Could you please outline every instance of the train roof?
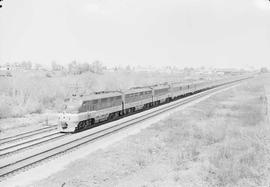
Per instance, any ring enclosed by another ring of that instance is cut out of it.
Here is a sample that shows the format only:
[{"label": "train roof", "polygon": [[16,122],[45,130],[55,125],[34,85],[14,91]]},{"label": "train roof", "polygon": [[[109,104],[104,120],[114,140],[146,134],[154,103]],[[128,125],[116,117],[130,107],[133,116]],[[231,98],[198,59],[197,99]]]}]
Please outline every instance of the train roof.
[{"label": "train roof", "polygon": [[151,86],[151,88],[156,89],[170,88],[170,85],[166,84],[162,84],[158,85],[155,85]]},{"label": "train roof", "polygon": [[173,82],[175,83],[171,83],[171,85],[187,85],[191,83],[189,82],[190,83],[187,82]]},{"label": "train roof", "polygon": [[172,86],[185,86],[195,84],[203,83],[204,82],[208,82],[206,80],[202,81],[203,80],[196,80],[198,81],[188,82],[178,82],[172,83]]},{"label": "train roof", "polygon": [[120,92],[103,92],[99,93],[95,93],[90,95],[84,96],[80,99],[84,100],[93,100],[107,98],[113,97],[122,96],[122,93]]},{"label": "train roof", "polygon": [[133,88],[126,90],[123,91],[124,94],[136,93],[141,92],[149,91],[153,90],[149,87],[140,87],[142,88],[138,87],[137,88]]}]

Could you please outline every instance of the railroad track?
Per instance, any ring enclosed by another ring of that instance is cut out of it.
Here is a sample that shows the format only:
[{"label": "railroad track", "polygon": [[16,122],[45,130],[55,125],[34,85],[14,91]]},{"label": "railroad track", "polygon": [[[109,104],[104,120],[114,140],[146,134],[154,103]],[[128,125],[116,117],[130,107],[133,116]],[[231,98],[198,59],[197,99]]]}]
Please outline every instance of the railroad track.
[{"label": "railroad track", "polygon": [[36,146],[39,146],[45,143],[56,140],[65,136],[69,134],[62,134],[58,132],[54,132],[47,135],[35,138],[17,143],[18,144],[14,144],[7,146],[0,146],[0,159],[3,159],[3,157],[9,156],[12,154],[18,153],[20,151],[25,151],[30,149]]},{"label": "railroad track", "polygon": [[12,143],[25,139],[38,135],[42,134],[47,133],[49,132],[57,129],[57,126],[55,125],[53,126],[51,126],[35,130],[27,132],[12,136],[0,139],[0,146],[8,143]]},{"label": "railroad track", "polygon": [[34,151],[30,154],[23,155],[16,157],[0,162],[0,181],[9,175],[14,174],[25,168],[28,168],[41,162],[54,157],[75,149],[104,137],[120,131],[120,130],[124,129],[141,122],[154,117],[160,114],[171,110],[207,95],[215,92],[237,84],[238,83],[231,83],[231,84],[220,86],[188,97],[159,107],[148,110],[144,112],[139,116],[131,116],[130,119],[124,119],[124,122],[120,122],[114,125],[106,125],[105,129],[98,130],[92,129],[96,132],[85,131],[81,133],[73,134],[69,139],[63,140],[63,139],[59,142],[50,145],[45,148],[40,148]]}]

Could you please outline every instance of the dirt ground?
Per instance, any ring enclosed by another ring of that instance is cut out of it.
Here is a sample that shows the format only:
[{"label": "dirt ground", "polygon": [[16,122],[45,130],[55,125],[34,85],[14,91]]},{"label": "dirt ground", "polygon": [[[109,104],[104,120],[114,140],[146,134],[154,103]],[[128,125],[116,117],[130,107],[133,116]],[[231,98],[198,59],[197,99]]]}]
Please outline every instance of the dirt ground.
[{"label": "dirt ground", "polygon": [[70,164],[63,170],[45,179],[35,183],[30,186],[124,186],[234,186],[270,186],[270,157],[269,153],[270,143],[270,131],[268,117],[267,91],[270,86],[270,76],[266,77],[260,77],[250,81],[240,86],[216,95],[196,105],[180,111],[142,131],[138,134],[130,136],[117,143],[116,143],[105,149],[96,151],[84,158]]}]

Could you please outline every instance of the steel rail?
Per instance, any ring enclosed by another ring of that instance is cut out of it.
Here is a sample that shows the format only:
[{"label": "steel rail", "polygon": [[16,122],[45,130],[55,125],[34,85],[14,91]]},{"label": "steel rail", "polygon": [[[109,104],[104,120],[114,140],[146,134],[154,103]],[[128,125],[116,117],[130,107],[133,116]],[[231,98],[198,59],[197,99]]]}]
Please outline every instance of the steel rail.
[{"label": "steel rail", "polygon": [[44,133],[52,131],[57,129],[57,127],[55,126],[51,126],[49,127],[48,127],[32,131],[31,131],[24,133],[13,136],[11,136],[6,138],[0,139],[0,145],[6,144],[11,142],[15,142],[19,140],[29,138],[29,137]]},{"label": "steel rail", "polygon": [[[67,134],[62,134],[58,132],[46,136],[34,139],[24,142],[0,149],[0,157],[2,160],[2,157],[12,155],[10,154],[14,154],[20,151],[24,151],[39,145],[41,145],[45,143],[49,142],[53,140],[56,140],[60,138],[69,135]],[[41,140],[43,141],[38,141]],[[15,148],[17,149],[12,149]],[[52,138],[49,138],[50,137]],[[9,150],[11,151],[8,151]]]}]

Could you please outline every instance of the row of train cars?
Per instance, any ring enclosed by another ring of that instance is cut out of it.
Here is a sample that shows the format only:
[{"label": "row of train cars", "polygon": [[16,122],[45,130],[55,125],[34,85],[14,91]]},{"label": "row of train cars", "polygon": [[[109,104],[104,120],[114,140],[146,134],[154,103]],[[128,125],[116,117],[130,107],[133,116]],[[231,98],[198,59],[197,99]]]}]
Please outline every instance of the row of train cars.
[{"label": "row of train cars", "polygon": [[185,83],[175,83],[167,84],[169,83],[144,87],[131,88],[124,91],[110,91],[94,93],[89,95],[69,98],[65,105],[65,109],[64,112],[60,113],[58,119],[58,130],[61,132],[76,132],[91,128],[103,122],[112,120],[157,106],[166,103],[174,101],[180,98],[200,92],[226,84],[246,79],[251,77],[251,75],[239,75],[237,76],[232,76],[215,80],[208,80]]}]

